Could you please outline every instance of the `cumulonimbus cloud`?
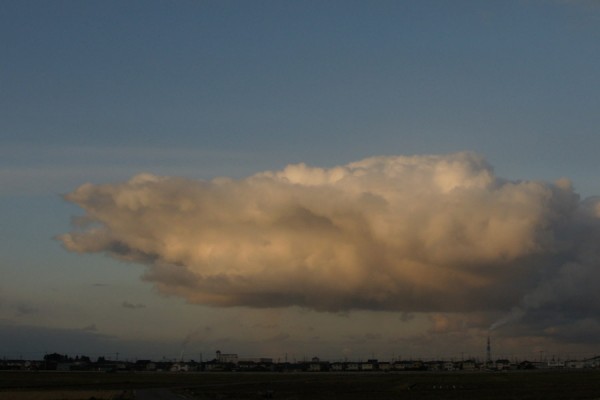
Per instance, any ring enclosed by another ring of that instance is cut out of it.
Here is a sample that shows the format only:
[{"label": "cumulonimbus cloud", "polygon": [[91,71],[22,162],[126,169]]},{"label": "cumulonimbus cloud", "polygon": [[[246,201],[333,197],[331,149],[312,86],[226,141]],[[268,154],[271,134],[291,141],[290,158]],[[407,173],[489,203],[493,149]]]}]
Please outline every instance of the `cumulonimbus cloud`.
[{"label": "cumulonimbus cloud", "polygon": [[506,180],[495,176],[492,167],[481,157],[470,152],[446,155],[374,157],[334,168],[315,168],[302,164],[290,165],[280,171],[268,171],[239,180],[221,178],[205,181],[141,174],[124,183],[82,186],[64,197],[85,210],[85,216],[78,219],[73,231],[59,237],[67,250],[83,253],[104,252],[118,259],[141,263],[149,267],[143,278],[154,283],[160,292],[181,296],[189,302],[217,306],[277,307],[295,305],[321,310],[361,309],[458,312],[484,310],[509,310],[515,307],[537,306],[526,302],[551,302],[554,295],[569,300],[589,279],[599,277],[597,244],[600,237],[600,199],[581,200],[568,181],[547,182]]}]

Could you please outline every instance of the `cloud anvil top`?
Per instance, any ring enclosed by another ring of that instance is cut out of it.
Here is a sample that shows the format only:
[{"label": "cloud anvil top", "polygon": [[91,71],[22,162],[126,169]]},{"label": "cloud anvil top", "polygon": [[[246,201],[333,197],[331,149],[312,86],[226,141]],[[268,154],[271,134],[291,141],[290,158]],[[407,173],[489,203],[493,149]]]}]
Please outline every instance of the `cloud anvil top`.
[{"label": "cloud anvil top", "polygon": [[[552,183],[498,178],[484,158],[471,152],[443,155],[374,157],[332,168],[311,167],[303,164],[290,165],[280,171],[267,171],[242,179],[218,178],[206,181],[143,174],[122,183],[97,185],[85,184],[65,197],[86,211],[72,232],[59,236],[66,250],[87,253],[104,252],[115,258],[147,265],[143,278],[153,283],[160,292],[181,296],[191,303],[219,306],[277,307],[298,306],[324,311],[356,309],[447,312],[520,310],[514,313],[520,317],[529,309],[557,308],[598,308],[600,296],[590,283],[599,278],[600,199],[591,198],[582,201],[567,179]],[[591,301],[574,301],[582,296]]]}]

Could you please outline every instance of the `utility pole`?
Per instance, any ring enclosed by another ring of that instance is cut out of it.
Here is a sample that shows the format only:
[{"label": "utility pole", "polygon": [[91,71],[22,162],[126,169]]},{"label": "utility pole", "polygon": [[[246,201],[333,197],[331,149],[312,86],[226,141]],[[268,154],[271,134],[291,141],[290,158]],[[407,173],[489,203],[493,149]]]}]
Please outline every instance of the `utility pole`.
[{"label": "utility pole", "polygon": [[487,364],[491,364],[491,358],[492,360],[491,351],[491,347],[489,334],[487,338],[486,357],[486,362]]}]

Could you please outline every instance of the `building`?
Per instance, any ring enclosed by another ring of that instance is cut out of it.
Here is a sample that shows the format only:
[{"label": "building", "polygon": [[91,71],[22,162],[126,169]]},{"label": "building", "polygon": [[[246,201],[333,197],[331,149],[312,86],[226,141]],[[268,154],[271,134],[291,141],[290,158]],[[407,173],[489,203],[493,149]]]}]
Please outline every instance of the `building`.
[{"label": "building", "polygon": [[217,362],[222,364],[226,364],[230,363],[237,364],[238,360],[238,355],[236,354],[225,354],[220,352],[222,351],[218,350],[217,349],[216,356],[216,360]]}]

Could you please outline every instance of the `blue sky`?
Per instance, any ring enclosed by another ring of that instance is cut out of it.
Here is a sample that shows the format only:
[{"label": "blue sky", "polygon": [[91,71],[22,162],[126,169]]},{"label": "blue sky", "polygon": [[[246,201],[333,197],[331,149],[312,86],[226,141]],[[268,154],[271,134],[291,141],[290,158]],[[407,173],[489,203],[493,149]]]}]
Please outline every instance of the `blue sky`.
[{"label": "blue sky", "polygon": [[[241,353],[309,352],[335,357],[424,351],[407,337],[427,337],[433,316],[426,314],[399,318],[383,312],[350,311],[345,317],[296,308],[262,310],[189,305],[177,296],[163,296],[140,278],[146,267],[95,254],[75,254],[65,251],[56,237],[70,230],[71,216],[83,214],[79,207],[60,198],[84,183],[119,183],[141,172],[203,180],[221,176],[240,178],[302,162],[317,167],[332,167],[379,155],[446,154],[469,150],[485,157],[498,176],[513,180],[553,181],[566,176],[583,198],[600,193],[597,169],[600,117],[600,7],[596,1],[465,1],[435,1],[252,1],[129,1],[5,1],[0,4],[0,185],[0,272],[0,323],[8,330],[51,330],[59,338],[61,330],[88,337],[108,336],[115,347],[134,356],[147,351],[130,343],[160,343],[165,353],[177,355],[184,337],[197,337],[194,351],[212,352],[221,344]],[[107,344],[76,348],[58,340],[55,351],[108,353]],[[236,321],[245,318],[246,337],[233,336]],[[540,342],[534,345],[570,349],[578,343]],[[527,352],[522,345],[507,345],[507,353]],[[22,347],[0,348],[0,353],[25,352]],[[477,335],[465,351],[479,351]],[[336,335],[336,326],[352,337],[341,340]],[[406,332],[396,345],[391,332]]]}]

